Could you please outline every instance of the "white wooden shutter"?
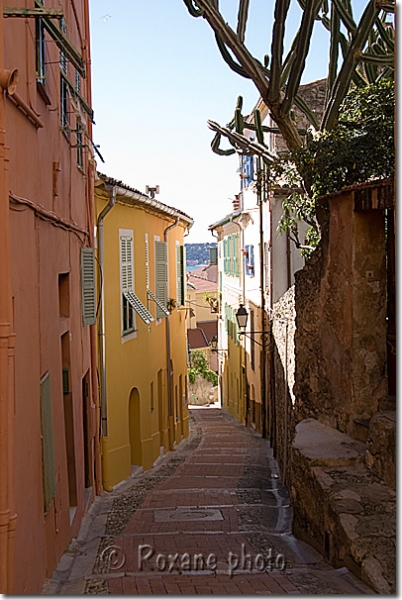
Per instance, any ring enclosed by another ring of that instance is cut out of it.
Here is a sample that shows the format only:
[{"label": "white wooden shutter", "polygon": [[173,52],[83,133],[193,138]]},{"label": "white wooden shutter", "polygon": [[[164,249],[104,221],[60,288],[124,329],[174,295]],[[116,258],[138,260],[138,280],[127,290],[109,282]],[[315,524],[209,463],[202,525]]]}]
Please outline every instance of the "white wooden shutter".
[{"label": "white wooden shutter", "polygon": [[[167,243],[165,242],[155,241],[155,256],[156,290],[156,295],[165,307],[167,307],[168,297],[168,279],[167,256]],[[166,316],[157,305],[156,315],[157,319],[166,317]]]},{"label": "white wooden shutter", "polygon": [[133,238],[128,236],[120,236],[121,264],[121,286],[123,292],[134,291],[133,288]]},{"label": "white wooden shutter", "polygon": [[95,269],[94,248],[81,248],[81,280],[82,302],[82,309],[83,325],[92,325],[96,323],[96,300],[95,277]]}]

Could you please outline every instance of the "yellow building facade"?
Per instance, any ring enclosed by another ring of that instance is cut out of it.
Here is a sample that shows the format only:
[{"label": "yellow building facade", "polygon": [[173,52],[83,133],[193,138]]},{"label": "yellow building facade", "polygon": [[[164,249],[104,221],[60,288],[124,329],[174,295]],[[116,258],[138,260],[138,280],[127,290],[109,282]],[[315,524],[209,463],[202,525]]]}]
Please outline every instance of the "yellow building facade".
[{"label": "yellow building facade", "polygon": [[188,436],[187,383],[187,353],[185,307],[185,271],[183,235],[192,226],[193,220],[183,213],[106,176],[99,174],[95,187],[95,201],[97,224],[98,302],[98,366],[100,389],[103,488],[110,491],[116,484],[130,476],[134,469],[141,467],[145,470],[151,468],[158,458]]}]

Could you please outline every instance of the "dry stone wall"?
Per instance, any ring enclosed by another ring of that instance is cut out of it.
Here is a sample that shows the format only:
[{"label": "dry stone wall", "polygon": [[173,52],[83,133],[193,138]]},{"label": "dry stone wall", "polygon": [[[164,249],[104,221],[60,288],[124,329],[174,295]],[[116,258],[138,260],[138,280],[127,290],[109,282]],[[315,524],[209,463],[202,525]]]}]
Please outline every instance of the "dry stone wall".
[{"label": "dry stone wall", "polygon": [[379,403],[387,396],[386,381],[386,284],[384,244],[385,232],[383,212],[379,210],[355,211],[354,191],[346,191],[329,200],[330,221],[324,228],[320,245],[304,268],[295,274],[296,331],[295,335],[296,375],[295,389],[297,422],[311,416],[356,438],[358,427],[353,420],[371,418],[378,409]]},{"label": "dry stone wall", "polygon": [[271,403],[273,415],[272,424],[274,430],[271,434],[275,456],[281,471],[282,478],[285,482],[287,478],[289,452],[292,439],[293,419],[292,415],[295,398],[293,390],[295,373],[295,349],[294,345],[295,323],[295,306],[294,285],[274,304],[272,315],[271,330],[272,335],[273,371],[273,384],[271,388]]}]

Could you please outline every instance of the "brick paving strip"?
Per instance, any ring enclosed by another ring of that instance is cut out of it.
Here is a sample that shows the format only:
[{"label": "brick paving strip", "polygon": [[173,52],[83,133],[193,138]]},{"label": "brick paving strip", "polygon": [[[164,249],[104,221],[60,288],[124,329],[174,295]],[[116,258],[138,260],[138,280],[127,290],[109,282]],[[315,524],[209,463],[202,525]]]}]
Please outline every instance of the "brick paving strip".
[{"label": "brick paving strip", "polygon": [[351,574],[346,568],[336,569],[329,566],[320,554],[290,534],[292,514],[287,493],[279,478],[278,468],[268,442],[218,408],[191,408],[191,437],[165,457],[159,466],[126,482],[107,497],[96,521],[97,507],[102,506],[102,497],[93,510],[92,520],[72,545],[53,576],[44,587],[44,594],[208,594],[312,594],[351,594],[372,593],[371,589]]}]

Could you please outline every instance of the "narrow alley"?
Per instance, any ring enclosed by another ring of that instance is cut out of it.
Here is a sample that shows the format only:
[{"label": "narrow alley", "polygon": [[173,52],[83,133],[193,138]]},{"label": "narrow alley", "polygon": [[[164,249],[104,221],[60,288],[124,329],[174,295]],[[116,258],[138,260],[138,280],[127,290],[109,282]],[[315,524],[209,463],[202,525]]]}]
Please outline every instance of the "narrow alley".
[{"label": "narrow alley", "polygon": [[52,577],[44,585],[44,594],[218,594],[357,594],[374,592],[345,568],[333,569],[317,551],[291,535],[292,512],[286,489],[280,481],[277,465],[268,441],[236,421],[217,405],[190,408],[190,436],[151,469],[137,474],[115,488],[112,493],[102,492],[85,516],[79,536],[71,542]]}]

